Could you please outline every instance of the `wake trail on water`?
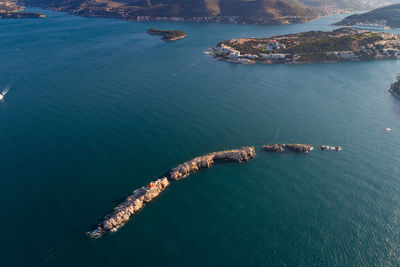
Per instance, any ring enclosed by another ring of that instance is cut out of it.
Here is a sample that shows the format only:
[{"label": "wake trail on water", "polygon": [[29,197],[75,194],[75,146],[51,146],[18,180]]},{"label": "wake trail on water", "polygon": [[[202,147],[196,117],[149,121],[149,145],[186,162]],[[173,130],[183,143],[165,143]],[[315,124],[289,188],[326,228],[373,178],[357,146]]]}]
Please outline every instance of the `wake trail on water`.
[{"label": "wake trail on water", "polygon": [[277,138],[280,132],[282,125],[283,124],[281,124],[275,134],[273,139],[272,139],[271,143],[275,142],[275,141]]}]

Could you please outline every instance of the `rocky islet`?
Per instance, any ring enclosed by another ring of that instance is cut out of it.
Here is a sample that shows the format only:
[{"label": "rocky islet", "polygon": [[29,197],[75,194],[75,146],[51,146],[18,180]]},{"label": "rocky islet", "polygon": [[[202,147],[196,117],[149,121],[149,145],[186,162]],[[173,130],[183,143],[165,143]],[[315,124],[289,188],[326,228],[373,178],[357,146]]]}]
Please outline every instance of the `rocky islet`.
[{"label": "rocky islet", "polygon": [[[130,217],[144,207],[148,203],[157,197],[170,185],[170,181],[178,181],[203,169],[209,168],[217,163],[230,162],[240,163],[249,161],[256,156],[255,148],[252,146],[237,149],[215,152],[194,158],[181,164],[170,170],[169,174],[165,177],[160,178],[136,190],[114,209],[110,214],[106,215],[100,223],[93,229],[87,233],[90,238],[99,238],[105,233],[117,231],[121,227],[130,219]],[[308,153],[314,149],[313,145],[303,144],[274,144],[263,146],[264,151],[271,152],[284,152],[289,151],[297,153]],[[339,151],[343,148],[336,146],[327,146],[323,145],[320,150],[332,150]]]}]

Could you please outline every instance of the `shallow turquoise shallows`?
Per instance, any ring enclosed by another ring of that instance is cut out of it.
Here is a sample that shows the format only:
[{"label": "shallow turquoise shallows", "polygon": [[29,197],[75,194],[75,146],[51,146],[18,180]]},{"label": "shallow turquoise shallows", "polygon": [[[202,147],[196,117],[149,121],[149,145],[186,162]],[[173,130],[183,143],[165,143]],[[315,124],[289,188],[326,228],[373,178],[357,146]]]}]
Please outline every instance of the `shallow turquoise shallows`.
[{"label": "shallow turquoise shallows", "polygon": [[[273,26],[178,23],[136,23],[110,19],[78,17],[44,10],[46,19],[13,19],[0,21],[0,87],[11,87],[0,107],[0,266],[373,266],[400,265],[400,101],[393,98],[387,91],[400,69],[400,61],[298,65],[236,65],[214,60],[202,53],[221,40],[240,37],[259,37],[313,30],[331,30],[332,17],[305,24]],[[86,238],[85,233],[126,196],[135,189],[162,175],[171,168],[198,155],[248,145],[257,146],[257,158],[245,164],[221,164],[174,183],[153,202],[149,204],[116,233],[108,234],[97,240]],[[260,146],[266,143],[312,143],[317,149],[309,154],[269,154],[261,151]],[[163,42],[160,37],[146,34],[147,28],[178,29],[188,33],[188,38],[172,43]],[[322,144],[344,146],[343,152],[321,152],[317,147]]]}]

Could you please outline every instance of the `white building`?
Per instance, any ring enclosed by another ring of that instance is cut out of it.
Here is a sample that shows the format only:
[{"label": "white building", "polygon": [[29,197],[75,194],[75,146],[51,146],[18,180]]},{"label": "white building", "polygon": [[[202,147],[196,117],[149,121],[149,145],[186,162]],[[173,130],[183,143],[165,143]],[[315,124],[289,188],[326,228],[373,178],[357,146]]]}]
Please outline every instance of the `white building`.
[{"label": "white building", "polygon": [[275,60],[284,59],[287,58],[285,57],[289,55],[285,54],[260,54],[260,56],[264,59],[268,59]]}]

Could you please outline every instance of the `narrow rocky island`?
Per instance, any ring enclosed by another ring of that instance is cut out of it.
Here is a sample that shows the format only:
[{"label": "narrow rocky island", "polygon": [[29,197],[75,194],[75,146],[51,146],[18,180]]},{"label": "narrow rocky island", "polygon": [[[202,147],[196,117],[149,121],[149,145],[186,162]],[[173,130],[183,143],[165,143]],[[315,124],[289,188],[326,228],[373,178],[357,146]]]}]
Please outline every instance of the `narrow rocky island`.
[{"label": "narrow rocky island", "polygon": [[154,29],[150,29],[146,32],[153,35],[159,35],[163,36],[163,40],[166,41],[174,41],[185,38],[187,35],[186,33],[182,31],[172,30],[166,30]]},{"label": "narrow rocky island", "polygon": [[395,97],[399,99],[400,99],[400,74],[397,74],[397,76],[396,80],[391,86],[389,90],[390,93]]},{"label": "narrow rocky island", "polygon": [[255,151],[254,147],[242,147],[244,148],[211,153],[198,157],[179,165],[171,170],[168,178],[164,177],[156,180],[136,190],[114,209],[110,214],[106,215],[102,221],[93,229],[87,233],[90,238],[100,238],[104,233],[116,231],[126,223],[133,214],[142,209],[145,204],[150,202],[155,198],[170,185],[169,180],[177,181],[190,175],[201,169],[210,168],[214,163],[229,162],[247,162],[255,157]]},{"label": "narrow rocky island", "polygon": [[210,168],[214,163],[225,162],[246,162],[252,159],[256,156],[254,147],[244,147],[240,149],[224,151],[211,153],[203,156],[197,157],[191,160],[179,165],[171,170],[169,175],[172,180],[179,180],[184,178],[196,172],[201,169]]},{"label": "narrow rocky island", "polygon": [[269,64],[279,63],[292,64],[323,62],[356,61],[362,61],[388,59],[400,59],[400,35],[381,32],[371,32],[346,28],[342,28],[329,32],[315,31],[262,38],[249,38],[233,39],[220,42],[212,49],[211,54],[214,58],[234,63],[243,64],[252,64],[256,63]]},{"label": "narrow rocky island", "polygon": [[90,237],[95,238],[99,237],[105,233],[110,232],[115,232],[127,222],[131,216],[142,208],[145,204],[150,202],[155,198],[170,185],[169,180],[165,177],[157,180],[141,188],[136,190],[130,195],[120,204],[114,208],[113,212],[105,216],[103,221],[99,223],[97,227],[87,233]]},{"label": "narrow rocky island", "polygon": [[[256,157],[255,147],[250,146],[238,149],[215,152],[194,158],[177,166],[169,171],[168,177],[163,177],[152,182],[136,190],[114,209],[110,214],[106,215],[100,223],[93,229],[87,233],[90,238],[99,238],[105,233],[116,231],[126,223],[130,218],[133,215],[158,196],[170,185],[170,181],[177,181],[197,172],[202,169],[210,168],[213,164],[228,162],[234,162],[238,163],[247,162]],[[313,145],[305,144],[274,144],[262,146],[266,152],[285,152],[308,153],[314,149]],[[343,150],[338,146],[329,146],[323,145],[320,150],[337,151]]]}]

